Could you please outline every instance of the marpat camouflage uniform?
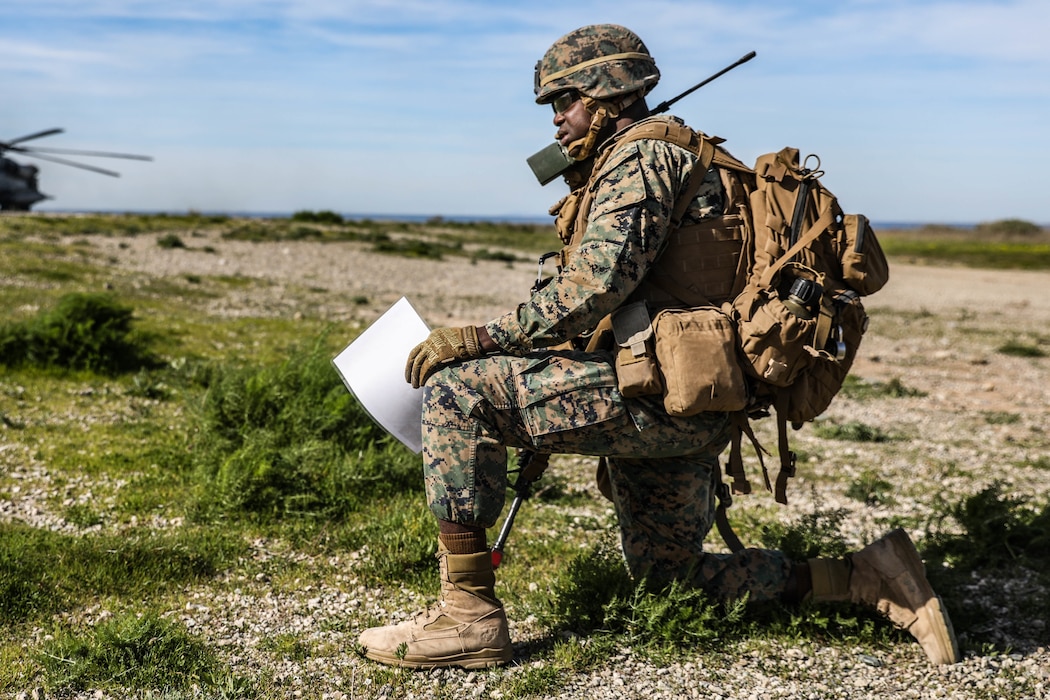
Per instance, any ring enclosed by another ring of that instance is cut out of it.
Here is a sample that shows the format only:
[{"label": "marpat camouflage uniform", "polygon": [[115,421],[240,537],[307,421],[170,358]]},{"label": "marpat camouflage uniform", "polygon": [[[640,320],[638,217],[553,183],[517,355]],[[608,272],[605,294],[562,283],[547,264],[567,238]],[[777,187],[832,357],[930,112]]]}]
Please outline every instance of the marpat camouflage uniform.
[{"label": "marpat camouflage uniform", "polygon": [[[662,140],[636,140],[619,147],[591,179],[595,195],[582,239],[553,280],[515,310],[485,325],[492,339],[507,353],[445,366],[432,374],[425,384],[422,427],[424,465],[429,506],[439,519],[485,527],[494,527],[504,504],[507,481],[507,446],[541,452],[608,456],[609,473],[625,556],[632,575],[664,579],[688,577],[715,596],[734,599],[749,593],[752,600],[775,599],[783,592],[792,565],[780,551],[746,550],[733,554],[706,554],[701,544],[713,525],[718,457],[728,443],[728,415],[707,412],[690,417],[669,417],[659,396],[625,399],[618,391],[612,353],[547,349],[591,332],[603,317],[628,302],[664,248],[676,195],[684,189],[696,156]],[[722,186],[713,168],[686,216],[689,221],[722,214]]]}]

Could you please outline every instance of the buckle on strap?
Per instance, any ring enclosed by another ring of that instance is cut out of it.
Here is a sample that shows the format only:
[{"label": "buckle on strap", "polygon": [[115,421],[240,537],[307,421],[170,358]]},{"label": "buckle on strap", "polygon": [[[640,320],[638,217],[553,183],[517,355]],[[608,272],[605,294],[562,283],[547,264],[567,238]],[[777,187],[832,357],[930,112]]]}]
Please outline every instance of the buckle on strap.
[{"label": "buckle on strap", "polygon": [[720,480],[716,488],[716,497],[721,507],[726,508],[731,507],[733,503],[732,490],[729,485]]}]

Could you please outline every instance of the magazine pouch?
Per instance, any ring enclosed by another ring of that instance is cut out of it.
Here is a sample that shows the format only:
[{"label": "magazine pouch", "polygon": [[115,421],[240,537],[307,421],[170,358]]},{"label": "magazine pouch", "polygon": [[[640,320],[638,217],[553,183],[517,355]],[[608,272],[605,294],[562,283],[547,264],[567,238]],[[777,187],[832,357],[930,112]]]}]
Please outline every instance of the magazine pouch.
[{"label": "magazine pouch", "polygon": [[638,301],[620,308],[612,314],[611,319],[616,348],[615,368],[620,392],[623,397],[630,398],[661,393],[662,385],[659,371],[657,367],[653,340],[654,330],[645,301]]}]

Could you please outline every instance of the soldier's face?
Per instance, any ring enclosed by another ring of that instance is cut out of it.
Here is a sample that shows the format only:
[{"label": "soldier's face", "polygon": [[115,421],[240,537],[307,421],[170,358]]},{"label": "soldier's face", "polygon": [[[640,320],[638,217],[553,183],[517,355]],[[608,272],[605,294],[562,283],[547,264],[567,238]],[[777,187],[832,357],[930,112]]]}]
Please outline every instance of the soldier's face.
[{"label": "soldier's face", "polygon": [[572,142],[584,137],[589,129],[591,121],[591,116],[581,99],[577,99],[561,112],[556,112],[553,121],[557,129],[556,138],[562,145],[567,147]]}]

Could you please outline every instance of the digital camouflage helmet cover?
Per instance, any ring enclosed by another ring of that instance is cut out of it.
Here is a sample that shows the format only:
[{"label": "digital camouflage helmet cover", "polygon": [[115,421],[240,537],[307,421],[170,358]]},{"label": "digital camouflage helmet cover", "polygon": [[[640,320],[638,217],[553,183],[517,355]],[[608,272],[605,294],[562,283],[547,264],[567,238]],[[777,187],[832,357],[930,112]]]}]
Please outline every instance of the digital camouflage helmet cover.
[{"label": "digital camouflage helmet cover", "polygon": [[557,93],[570,89],[597,100],[607,100],[637,92],[644,96],[659,82],[660,73],[646,46],[634,32],[622,26],[611,24],[597,24],[579,28],[558,39],[536,64],[534,87],[537,103],[544,104],[550,102]]},{"label": "digital camouflage helmet cover", "polygon": [[585,160],[594,152],[602,128],[626,107],[649,92],[659,82],[660,74],[646,46],[634,32],[622,26],[611,24],[597,24],[579,28],[558,39],[535,65],[534,88],[537,104],[550,103],[560,94],[570,90],[578,92],[592,119],[588,133],[565,148],[557,143],[552,144],[527,159],[540,184],[546,184],[578,162]]}]

